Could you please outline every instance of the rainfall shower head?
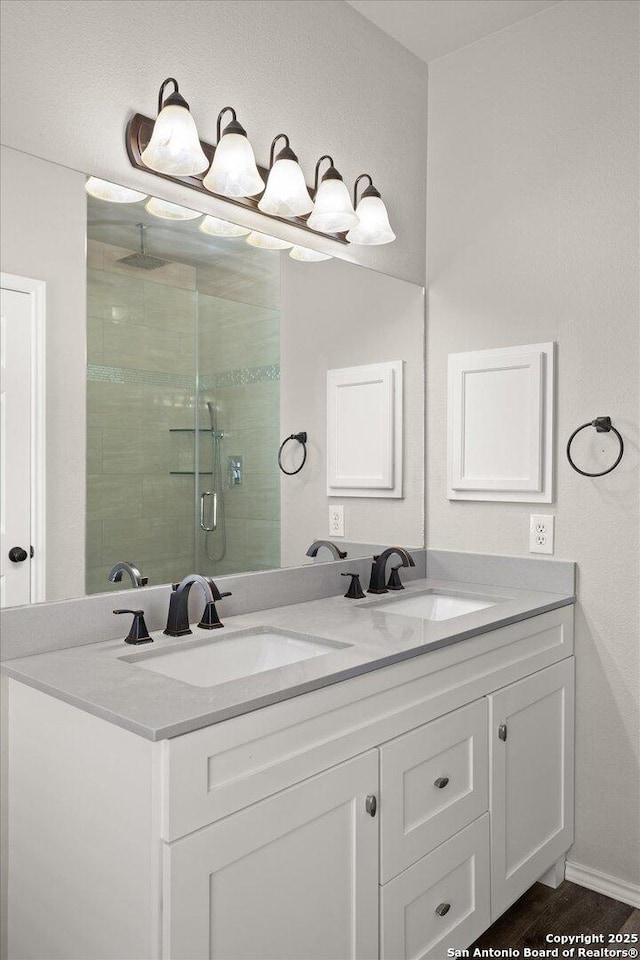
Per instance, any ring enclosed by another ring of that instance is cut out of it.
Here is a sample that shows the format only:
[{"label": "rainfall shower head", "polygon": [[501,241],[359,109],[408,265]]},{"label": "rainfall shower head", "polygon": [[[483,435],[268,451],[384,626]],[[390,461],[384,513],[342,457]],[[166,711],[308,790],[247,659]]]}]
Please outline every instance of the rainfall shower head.
[{"label": "rainfall shower head", "polygon": [[170,261],[146,254],[146,233],[147,227],[142,223],[137,224],[140,231],[140,251],[120,259],[116,262],[134,268],[149,270],[153,270],[168,264]]}]

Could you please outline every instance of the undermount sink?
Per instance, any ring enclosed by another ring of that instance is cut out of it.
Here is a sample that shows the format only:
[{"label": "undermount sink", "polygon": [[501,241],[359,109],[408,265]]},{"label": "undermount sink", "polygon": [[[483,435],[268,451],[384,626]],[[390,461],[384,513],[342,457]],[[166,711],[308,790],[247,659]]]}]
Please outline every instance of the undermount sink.
[{"label": "undermount sink", "polygon": [[430,590],[417,594],[390,598],[386,597],[381,601],[371,600],[359,606],[375,607],[377,611],[421,618],[426,620],[439,621],[451,619],[484,609],[493,606],[500,600],[496,598],[485,598],[476,596]]},{"label": "undermount sink", "polygon": [[221,638],[213,637],[183,642],[169,649],[153,650],[120,658],[139,667],[200,687],[210,687],[227,681],[241,678],[330,653],[351,645],[264,627],[240,631]]}]

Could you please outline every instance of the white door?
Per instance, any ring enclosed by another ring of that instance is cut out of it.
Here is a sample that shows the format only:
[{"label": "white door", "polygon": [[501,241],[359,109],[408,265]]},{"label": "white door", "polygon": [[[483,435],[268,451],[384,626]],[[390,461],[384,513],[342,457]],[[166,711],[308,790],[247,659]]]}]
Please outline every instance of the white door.
[{"label": "white door", "polygon": [[574,657],[563,661],[509,686],[488,697],[490,710],[491,776],[491,817],[492,921],[499,916],[567,851],[573,841],[574,689]]},{"label": "white door", "polygon": [[371,960],[378,957],[378,819],[366,809],[367,796],[378,794],[378,751],[373,750],[164,847],[164,956],[173,960],[356,960]]},{"label": "white door", "polygon": [[30,294],[3,288],[1,292],[0,325],[0,607],[27,604],[31,599],[31,401],[31,328],[32,306]]}]

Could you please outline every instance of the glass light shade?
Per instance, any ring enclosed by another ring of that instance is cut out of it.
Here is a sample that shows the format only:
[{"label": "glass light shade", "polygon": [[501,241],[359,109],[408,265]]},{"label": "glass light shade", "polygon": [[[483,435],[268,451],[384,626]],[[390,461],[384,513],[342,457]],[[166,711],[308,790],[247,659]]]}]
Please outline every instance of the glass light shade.
[{"label": "glass light shade", "polygon": [[210,168],[203,181],[205,188],[215,194],[235,198],[249,197],[259,193],[264,189],[264,183],[257,169],[253,150],[246,136],[236,133],[224,133],[216,148],[214,158]]},{"label": "glass light shade", "polygon": [[317,262],[332,259],[331,255],[324,254],[308,248],[300,246],[294,246],[290,252],[289,256],[296,260],[304,262]]},{"label": "glass light shade", "polygon": [[187,108],[176,104],[170,104],[161,110],[155,122],[151,139],[141,156],[142,162],[149,168],[158,172],[178,176],[188,176],[200,173],[207,169],[209,162],[200,144],[194,119]]},{"label": "glass light shade", "polygon": [[314,208],[307,222],[308,226],[317,231],[328,233],[340,232],[353,229],[358,225],[359,219],[354,210],[347,188],[342,180],[336,179],[327,179],[321,181],[315,200]]},{"label": "glass light shade", "polygon": [[277,250],[284,250],[293,247],[292,243],[264,234],[253,231],[246,237],[246,242],[251,245],[260,249]]},{"label": "glass light shade", "polygon": [[151,197],[145,207],[148,213],[160,218],[177,221],[193,220],[202,216],[202,213],[162,199]]},{"label": "glass light shade", "polygon": [[246,236],[250,233],[249,229],[227,221],[212,216],[206,215],[199,227],[200,231],[210,236],[229,238]]},{"label": "glass light shade", "polygon": [[364,196],[360,199],[356,211],[360,219],[359,225],[347,233],[346,238],[351,243],[363,245],[377,245],[389,243],[396,239],[390,224],[385,204],[380,197],[372,196]]},{"label": "glass light shade", "polygon": [[267,214],[283,217],[296,217],[310,213],[313,208],[313,202],[309,194],[302,170],[295,160],[285,158],[276,160],[270,171],[265,192],[258,204],[259,209]]},{"label": "glass light shade", "polygon": [[96,198],[105,201],[117,203],[134,203],[146,199],[147,195],[138,191],[128,188],[94,177],[89,177],[85,185],[86,192]]}]

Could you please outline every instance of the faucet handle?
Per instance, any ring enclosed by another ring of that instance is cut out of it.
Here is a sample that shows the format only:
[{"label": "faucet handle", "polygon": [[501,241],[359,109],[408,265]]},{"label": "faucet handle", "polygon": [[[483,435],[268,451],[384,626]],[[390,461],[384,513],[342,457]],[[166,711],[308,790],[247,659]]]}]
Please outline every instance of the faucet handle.
[{"label": "faucet handle", "polygon": [[399,570],[404,564],[400,564],[392,567],[388,581],[386,585],[388,590],[393,590],[395,591],[404,590],[405,588],[400,579]]},{"label": "faucet handle", "polygon": [[361,599],[365,597],[365,595],[362,589],[358,573],[341,573],[341,576],[345,576],[352,577],[347,591],[344,595],[345,598],[356,599]]},{"label": "faucet handle", "polygon": [[144,610],[117,609],[112,612],[117,615],[126,614],[131,614],[134,618],[129,633],[125,639],[124,643],[136,645],[154,641],[149,634],[144,618]]},{"label": "faucet handle", "polygon": [[229,590],[228,592],[219,593],[215,601],[208,601],[205,606],[201,621],[198,623],[198,627],[204,629],[216,629],[221,628],[225,625],[220,621],[215,604],[218,599],[222,599],[233,595]]}]

